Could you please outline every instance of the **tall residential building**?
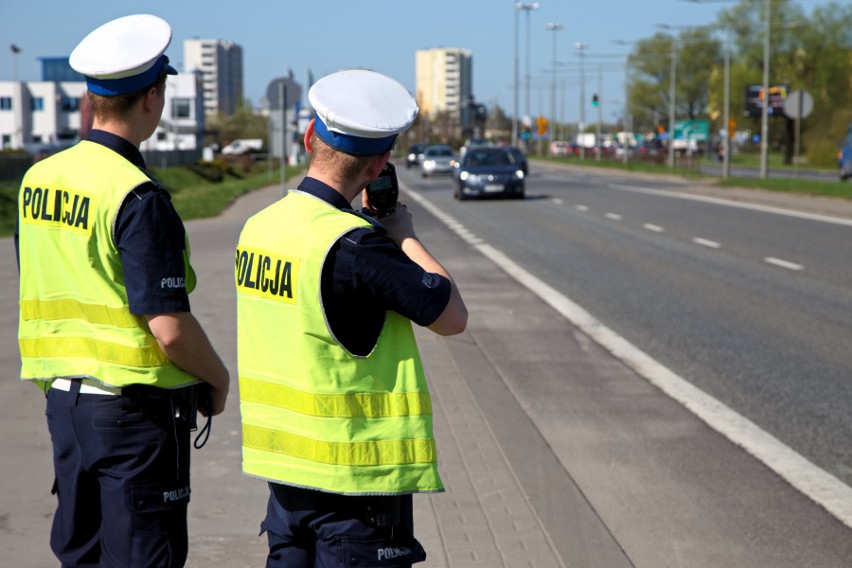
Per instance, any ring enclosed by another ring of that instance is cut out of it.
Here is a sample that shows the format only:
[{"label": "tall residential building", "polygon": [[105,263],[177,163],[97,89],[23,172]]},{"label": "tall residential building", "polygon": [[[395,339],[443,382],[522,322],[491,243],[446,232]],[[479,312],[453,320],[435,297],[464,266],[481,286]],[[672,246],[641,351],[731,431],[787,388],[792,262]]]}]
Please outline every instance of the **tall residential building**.
[{"label": "tall residential building", "polygon": [[193,39],[184,41],[184,68],[188,71],[195,69],[200,70],[202,74],[203,105],[207,115],[221,113],[228,116],[233,115],[240,106],[243,95],[243,60],[242,47],[235,43],[222,40],[210,40]]},{"label": "tall residential building", "polygon": [[448,111],[452,117],[461,118],[463,108],[472,103],[472,58],[470,50],[454,48],[435,48],[416,51],[416,95],[421,111],[425,115],[434,116],[437,112]]}]

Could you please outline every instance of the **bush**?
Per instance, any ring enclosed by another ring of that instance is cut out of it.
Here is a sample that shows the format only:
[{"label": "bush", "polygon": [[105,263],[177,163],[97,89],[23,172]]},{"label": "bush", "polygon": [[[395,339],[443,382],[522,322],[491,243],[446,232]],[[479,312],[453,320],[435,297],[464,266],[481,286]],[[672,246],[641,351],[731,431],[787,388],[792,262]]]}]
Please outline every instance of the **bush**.
[{"label": "bush", "polygon": [[809,166],[819,168],[833,168],[837,166],[837,159],[838,147],[833,140],[822,139],[809,141],[807,145],[806,158]]}]

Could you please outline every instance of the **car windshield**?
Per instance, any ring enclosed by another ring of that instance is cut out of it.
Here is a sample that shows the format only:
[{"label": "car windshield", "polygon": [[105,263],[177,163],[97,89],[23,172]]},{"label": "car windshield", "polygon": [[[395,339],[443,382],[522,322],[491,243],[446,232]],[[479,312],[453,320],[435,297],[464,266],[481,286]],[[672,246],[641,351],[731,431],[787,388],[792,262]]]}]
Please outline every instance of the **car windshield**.
[{"label": "car windshield", "polygon": [[512,161],[509,154],[501,150],[477,149],[468,152],[465,158],[465,165],[472,167],[493,166],[500,166],[511,165]]},{"label": "car windshield", "polygon": [[437,156],[444,157],[451,157],[453,154],[451,148],[434,148],[427,150],[426,155],[433,157]]}]

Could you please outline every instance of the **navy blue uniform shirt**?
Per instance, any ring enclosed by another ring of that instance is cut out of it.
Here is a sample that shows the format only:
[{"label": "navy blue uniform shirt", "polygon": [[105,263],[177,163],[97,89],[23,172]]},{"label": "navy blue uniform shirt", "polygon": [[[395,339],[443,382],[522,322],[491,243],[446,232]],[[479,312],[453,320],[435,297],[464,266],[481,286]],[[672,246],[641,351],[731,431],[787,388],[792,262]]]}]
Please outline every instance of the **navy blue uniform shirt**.
[{"label": "navy blue uniform shirt", "polygon": [[[452,285],[446,277],[426,271],[407,257],[380,226],[354,229],[339,239],[331,249],[324,265],[321,281],[321,292],[330,328],[340,343],[355,355],[368,355],[375,346],[383,326],[387,309],[396,312],[420,326],[428,326],[438,318],[449,302]],[[306,177],[297,188],[322,200],[341,210],[353,210],[345,198],[331,187],[315,179]]]},{"label": "navy blue uniform shirt", "polygon": [[117,215],[115,225],[115,241],[121,257],[125,287],[128,295],[130,312],[138,315],[185,312],[190,310],[188,295],[184,286],[174,287],[176,283],[185,283],[185,270],[183,256],[185,245],[185,232],[183,224],[173,207],[169,193],[146,171],[143,157],[138,149],[130,142],[114,134],[99,130],[92,130],[86,139],[111,149],[136,166],[152,179],[151,183],[141,185],[128,194]]}]

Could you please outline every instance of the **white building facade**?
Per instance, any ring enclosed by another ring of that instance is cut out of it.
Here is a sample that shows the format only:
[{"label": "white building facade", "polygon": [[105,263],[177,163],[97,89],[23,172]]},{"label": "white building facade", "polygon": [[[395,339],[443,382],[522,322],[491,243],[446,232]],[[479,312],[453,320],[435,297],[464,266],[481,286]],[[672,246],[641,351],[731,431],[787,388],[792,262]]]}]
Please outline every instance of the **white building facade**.
[{"label": "white building facade", "polygon": [[[86,82],[38,82],[0,81],[0,150],[23,150],[33,153],[52,152],[72,145],[80,140],[81,126],[81,102],[87,91]],[[143,143],[140,149],[146,151],[200,150],[203,144],[205,126],[200,73],[182,73],[167,77],[166,99],[162,118],[159,126],[151,138]]]},{"label": "white building facade", "polygon": [[221,40],[212,40],[192,39],[184,41],[184,68],[188,71],[196,69],[201,71],[203,79],[202,85],[204,110],[207,115],[221,113],[227,116],[233,115],[240,106],[243,96],[243,54],[241,46],[232,42]]}]

